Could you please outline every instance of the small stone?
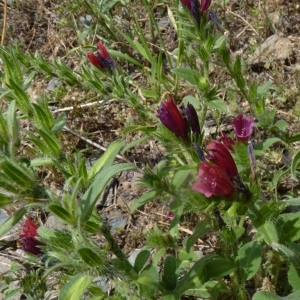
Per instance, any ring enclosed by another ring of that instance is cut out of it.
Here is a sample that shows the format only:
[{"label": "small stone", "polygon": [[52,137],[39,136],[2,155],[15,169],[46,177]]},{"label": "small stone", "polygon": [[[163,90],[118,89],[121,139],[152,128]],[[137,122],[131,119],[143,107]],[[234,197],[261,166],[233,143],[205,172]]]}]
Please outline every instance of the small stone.
[{"label": "small stone", "polygon": [[274,34],[266,39],[255,51],[253,55],[248,58],[247,63],[251,65],[253,65],[261,63],[270,63],[270,64],[276,60],[283,60],[287,59],[291,56],[292,52],[292,45],[289,39],[281,37],[276,34]]}]

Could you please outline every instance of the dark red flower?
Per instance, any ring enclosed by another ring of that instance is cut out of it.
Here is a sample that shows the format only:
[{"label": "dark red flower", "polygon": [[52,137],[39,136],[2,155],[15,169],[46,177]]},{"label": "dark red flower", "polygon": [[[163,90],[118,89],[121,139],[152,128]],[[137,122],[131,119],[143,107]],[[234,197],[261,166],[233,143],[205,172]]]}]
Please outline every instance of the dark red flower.
[{"label": "dark red flower", "polygon": [[235,118],[232,125],[233,125],[234,131],[238,140],[244,142],[248,142],[249,139],[253,131],[253,127],[255,123],[253,119],[249,118],[242,114]]},{"label": "dark red flower", "polygon": [[228,150],[233,151],[234,140],[229,136],[227,135],[220,134],[219,137],[220,141],[225,145]]},{"label": "dark red flower", "polygon": [[232,181],[238,176],[238,173],[236,165],[229,151],[226,147],[225,145],[220,142],[215,140],[211,140],[210,144],[205,148],[210,151],[208,158],[209,160],[224,171],[229,177]]},{"label": "dark red flower", "polygon": [[185,109],[185,113],[188,120],[190,126],[192,130],[192,132],[198,135],[202,134],[201,133],[199,121],[197,113],[193,105],[189,103],[188,103],[186,108]]},{"label": "dark red flower", "polygon": [[91,52],[87,54],[87,56],[91,63],[95,66],[103,69],[104,67],[101,61],[94,53]]},{"label": "dark red flower", "polygon": [[211,4],[211,0],[201,0],[201,13],[206,13]]},{"label": "dark red flower", "polygon": [[87,56],[90,61],[93,65],[102,69],[104,69],[108,70],[112,72],[115,68],[116,66],[113,60],[110,56],[107,50],[101,41],[100,40],[97,44],[98,51],[96,56],[92,53],[88,53]]},{"label": "dark red flower", "polygon": [[38,227],[32,220],[28,219],[27,219],[23,227],[20,237],[23,243],[22,249],[27,252],[29,252],[35,255],[40,255],[44,253],[42,251],[38,246],[42,245],[46,245],[35,238],[38,236],[38,235],[37,231]]},{"label": "dark red flower", "polygon": [[191,12],[191,0],[181,0],[182,4],[185,5]]},{"label": "dark red flower", "polygon": [[205,195],[206,197],[217,196],[228,196],[228,197],[232,196],[235,191],[235,188],[232,182],[226,173],[221,169],[217,166],[212,165],[205,161],[199,165],[199,171],[198,175],[199,175],[197,180],[194,184],[192,188],[194,190]]},{"label": "dark red flower", "polygon": [[168,101],[162,102],[159,109],[158,110],[157,115],[158,117],[165,126],[171,131],[186,141],[188,141],[188,127],[185,121],[175,103],[172,95],[170,93]]}]

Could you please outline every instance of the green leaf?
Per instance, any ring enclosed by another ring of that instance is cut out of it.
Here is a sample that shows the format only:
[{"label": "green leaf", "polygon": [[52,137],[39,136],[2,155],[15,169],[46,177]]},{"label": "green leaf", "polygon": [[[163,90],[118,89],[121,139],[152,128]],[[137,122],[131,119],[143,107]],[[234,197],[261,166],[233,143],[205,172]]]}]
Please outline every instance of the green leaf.
[{"label": "green leaf", "polygon": [[262,236],[265,242],[270,245],[271,243],[278,242],[278,236],[276,228],[274,224],[271,220],[266,220],[261,222],[260,220],[253,220],[253,223],[256,228],[258,233]]},{"label": "green leaf", "polygon": [[281,139],[277,138],[269,138],[264,141],[257,143],[254,148],[255,150],[255,155],[258,156],[262,156],[270,146],[277,142],[281,142]]},{"label": "green leaf", "polygon": [[111,166],[116,157],[120,150],[123,146],[124,145],[124,141],[120,140],[117,140],[112,143],[111,143],[107,149],[104,153],[97,161],[88,172],[88,179],[90,179],[103,168],[106,167]]},{"label": "green leaf", "polygon": [[157,269],[152,265],[148,265],[141,273],[136,281],[139,286],[140,292],[142,296],[147,297],[153,296],[157,290],[159,285],[159,275]]},{"label": "green leaf", "polygon": [[[52,229],[44,227],[40,227],[38,228],[39,240],[40,240],[49,246],[53,246],[54,247],[63,249],[64,252],[73,251],[74,249],[74,245],[72,242],[72,237],[70,232],[60,230],[56,229]],[[59,222],[59,219],[55,221]]]},{"label": "green leaf", "polygon": [[221,100],[214,100],[210,101],[206,102],[206,103],[208,107],[216,109],[222,111],[220,112],[228,113],[228,109],[226,104]]},{"label": "green leaf", "polygon": [[189,289],[202,286],[207,280],[208,279],[206,265],[209,261],[212,261],[215,257],[216,259],[216,254],[208,254],[197,261],[192,267],[183,277],[178,283],[176,288],[176,292],[180,294]]},{"label": "green leaf", "polygon": [[143,268],[145,264],[150,256],[150,252],[147,250],[142,250],[137,256],[134,264],[134,268],[138,275],[140,272]]},{"label": "green leaf", "polygon": [[177,69],[172,69],[171,72],[180,77],[183,78],[189,82],[194,85],[198,85],[199,81],[199,78],[202,78],[202,75],[197,71],[192,69],[180,68],[175,68]]},{"label": "green leaf", "polygon": [[59,300],[82,300],[82,297],[85,291],[90,284],[92,280],[92,277],[86,274],[85,274],[79,273],[81,274],[78,274],[69,281],[66,285],[62,287],[61,292],[59,296]]},{"label": "green leaf", "polygon": [[0,167],[7,178],[11,181],[21,189],[25,190],[34,186],[35,184],[35,178],[32,173],[30,169],[29,169],[24,165],[19,164],[11,159],[7,158],[1,161],[0,162]]},{"label": "green leaf", "polygon": [[151,200],[155,198],[160,195],[160,192],[159,192],[155,190],[147,192],[144,194],[134,202],[135,203],[131,206],[130,211],[132,213],[139,207],[145,204]]},{"label": "green leaf", "polygon": [[189,252],[190,252],[191,247],[194,245],[197,240],[213,228],[211,228],[211,224],[207,219],[203,219],[205,220],[200,221],[195,228],[193,234],[187,238],[185,246],[186,251]]},{"label": "green leaf", "polygon": [[[151,138],[151,136],[149,136],[145,135],[138,139],[134,140],[126,145],[122,150],[121,153],[122,155],[127,151],[132,148],[133,148],[147,140]],[[125,134],[124,131],[123,133]]]},{"label": "green leaf", "polygon": [[50,165],[53,165],[53,160],[51,158],[45,157],[37,157],[39,158],[32,159],[30,162],[30,166],[35,167]]},{"label": "green leaf", "polygon": [[252,299],[253,300],[278,300],[283,299],[283,298],[271,293],[272,292],[265,291],[262,291],[255,293]]},{"label": "green leaf", "polygon": [[276,224],[279,232],[280,240],[283,241],[288,242],[292,242],[297,240],[300,239],[300,212],[299,212],[291,214],[291,213],[282,214],[278,216]]},{"label": "green leaf", "polygon": [[153,59],[149,50],[147,47],[143,47],[137,40],[133,40],[133,46],[147,61],[148,59],[148,62],[152,63]]},{"label": "green leaf", "polygon": [[56,132],[60,130],[65,126],[67,119],[67,115],[64,113],[62,113],[55,121],[55,122],[51,130],[51,132]]},{"label": "green leaf", "polygon": [[113,50],[109,50],[109,52],[111,55],[123,60],[130,62],[140,67],[144,66],[139,62],[133,58],[126,54],[122,53],[118,51]]},{"label": "green leaf", "polygon": [[274,250],[278,252],[283,256],[284,256],[287,261],[291,264],[293,265],[293,266],[296,270],[298,274],[299,277],[300,275],[300,259],[298,255],[298,251],[297,253],[294,251],[281,244],[277,243],[272,243],[271,246]]},{"label": "green leaf", "polygon": [[76,223],[76,219],[74,218],[72,218],[71,214],[64,208],[60,205],[54,204],[50,204],[48,207],[49,210],[58,217],[67,223],[71,225],[75,225]]},{"label": "green leaf", "polygon": [[232,263],[225,259],[221,258],[216,258],[214,259],[209,261],[205,264],[205,268],[207,279],[221,278],[222,277],[228,275],[233,272],[236,268],[236,264]]},{"label": "green leaf", "polygon": [[300,149],[295,155],[293,158],[291,166],[291,172],[292,176],[295,180],[299,180],[298,179],[296,175],[296,170],[298,166],[300,163]]},{"label": "green leaf", "polygon": [[281,119],[282,120],[278,120],[276,123],[269,127],[269,129],[270,131],[276,129],[280,130],[284,132],[286,131],[287,125],[286,121]]},{"label": "green leaf", "polygon": [[286,203],[288,207],[289,206],[300,206],[300,197],[296,198],[293,198],[281,200],[281,202]]},{"label": "green leaf", "polygon": [[177,279],[176,268],[177,270],[176,258],[173,256],[167,256],[165,261],[163,273],[162,278],[162,283],[165,289],[171,291],[175,290],[177,283]]},{"label": "green leaf", "polygon": [[200,287],[192,289],[185,291],[185,295],[190,295],[196,297],[200,297],[201,299],[205,299],[218,300],[221,298],[220,295],[222,293],[228,293],[228,289],[225,285],[224,283],[216,281],[208,281],[205,283]]},{"label": "green leaf", "polygon": [[136,168],[134,164],[128,163],[123,164],[119,164],[104,168],[100,169],[102,170],[96,174],[94,181],[82,197],[80,201],[80,207],[81,215],[80,217],[81,221],[87,221],[92,213],[96,202],[98,198],[103,191],[109,180],[115,175],[124,171]]},{"label": "green leaf", "polygon": [[163,296],[162,300],[180,300],[180,295],[177,293],[175,293],[173,292],[168,291],[164,293]]},{"label": "green leaf", "polygon": [[53,125],[53,117],[51,113],[50,112],[48,107],[45,107],[42,102],[37,104],[33,103],[34,112],[34,116],[35,126],[40,129],[44,129],[47,131],[49,131]]},{"label": "green leaf", "polygon": [[270,292],[266,291],[262,291],[255,293],[252,299],[253,300],[299,300],[300,296],[300,292],[296,292],[288,295],[285,297],[281,297],[274,294]]},{"label": "green leaf", "polygon": [[257,90],[258,95],[263,96],[269,89],[273,83],[273,82],[270,81],[266,81],[263,85],[259,86]]},{"label": "green leaf", "polygon": [[295,142],[300,141],[300,133],[297,133],[297,134],[290,136],[287,140],[288,143],[292,143]]},{"label": "green leaf", "polygon": [[84,262],[88,264],[90,266],[95,267],[100,266],[104,266],[104,260],[98,255],[95,252],[88,248],[82,248],[78,250],[78,253]]},{"label": "green leaf", "polygon": [[193,96],[189,95],[187,97],[186,95],[183,99],[184,106],[186,107],[188,103],[192,104],[196,110],[200,110],[201,108],[199,99]]},{"label": "green leaf", "polygon": [[15,147],[19,146],[20,142],[19,131],[19,127],[17,119],[15,104],[16,104],[16,101],[12,100],[10,104],[7,111],[7,115],[6,120],[7,126],[5,131],[7,130],[8,135],[9,133],[9,138],[11,146],[11,147],[12,152],[14,148]]},{"label": "green leaf", "polygon": [[223,43],[227,40],[226,39],[225,35],[223,35],[217,39],[214,44],[213,51],[217,50],[222,47]]},{"label": "green leaf", "polygon": [[294,291],[300,291],[300,277],[297,271],[293,265],[291,265],[288,272],[288,280]]},{"label": "green leaf", "polygon": [[32,107],[31,106],[30,100],[27,94],[21,89],[17,83],[11,79],[9,79],[9,81],[8,86],[13,90],[18,106],[19,109],[24,113],[28,114],[31,110]]},{"label": "green leaf", "polygon": [[175,190],[178,190],[186,180],[189,175],[190,174],[192,170],[188,170],[189,169],[185,170],[181,170],[177,171],[172,179],[172,185]]},{"label": "green leaf", "polygon": [[20,221],[27,211],[27,209],[25,206],[17,211],[8,219],[2,224],[1,223],[0,232],[0,239],[1,241],[1,237],[8,231],[16,224]]},{"label": "green leaf", "polygon": [[245,276],[244,281],[251,279],[257,272],[259,270],[261,262],[261,254],[262,256],[261,246],[258,242],[254,241],[252,241],[242,246],[238,251],[238,255],[237,260],[239,265],[242,269]]},{"label": "green leaf", "polygon": [[37,130],[37,131],[43,139],[48,148],[51,151],[51,155],[57,157],[60,155],[61,151],[61,145],[56,137],[45,130],[41,129]]}]

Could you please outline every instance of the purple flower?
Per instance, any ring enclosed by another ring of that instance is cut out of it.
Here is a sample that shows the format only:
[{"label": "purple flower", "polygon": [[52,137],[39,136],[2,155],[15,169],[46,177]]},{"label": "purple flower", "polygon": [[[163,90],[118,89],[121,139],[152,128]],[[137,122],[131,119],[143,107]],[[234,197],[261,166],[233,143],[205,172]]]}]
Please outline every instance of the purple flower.
[{"label": "purple flower", "polygon": [[228,197],[232,196],[235,191],[235,188],[232,182],[225,172],[217,166],[213,166],[206,161],[199,164],[199,171],[197,180],[194,184],[192,188],[194,190],[205,195],[206,197],[217,196],[228,196]]},{"label": "purple flower", "polygon": [[175,215],[172,211],[168,211],[166,214],[166,218],[167,217],[171,219],[172,219],[176,216]]},{"label": "purple flower", "polygon": [[46,245],[35,238],[39,235],[38,234],[37,231],[38,227],[32,220],[28,219],[27,219],[23,227],[20,237],[23,243],[22,249],[27,252],[29,252],[35,255],[39,255],[43,254],[42,250],[37,246]]},{"label": "purple flower", "polygon": [[113,60],[110,56],[107,50],[100,40],[97,44],[98,51],[96,56],[95,54],[91,52],[87,54],[87,56],[91,63],[95,66],[102,69],[108,70],[112,72],[115,68],[116,66]]},{"label": "purple flower", "polygon": [[255,123],[253,119],[249,118],[242,114],[235,118],[232,125],[233,125],[234,131],[238,140],[244,142],[248,142],[249,139],[253,131],[253,127]]},{"label": "purple flower", "polygon": [[158,117],[161,121],[168,129],[187,142],[188,140],[188,126],[176,105],[174,101],[173,97],[170,93],[169,96],[169,100],[161,103],[160,107],[158,110],[157,115]]},{"label": "purple flower", "polygon": [[185,109],[185,113],[188,120],[188,121],[193,133],[197,134],[195,135],[200,135],[201,133],[199,121],[197,113],[193,105],[189,103],[188,103],[186,108]]},{"label": "purple flower", "polygon": [[238,176],[238,173],[236,165],[229,151],[226,147],[225,145],[220,142],[215,140],[211,140],[210,144],[205,148],[210,151],[208,158],[209,160],[221,169],[227,174],[231,181],[235,180]]}]

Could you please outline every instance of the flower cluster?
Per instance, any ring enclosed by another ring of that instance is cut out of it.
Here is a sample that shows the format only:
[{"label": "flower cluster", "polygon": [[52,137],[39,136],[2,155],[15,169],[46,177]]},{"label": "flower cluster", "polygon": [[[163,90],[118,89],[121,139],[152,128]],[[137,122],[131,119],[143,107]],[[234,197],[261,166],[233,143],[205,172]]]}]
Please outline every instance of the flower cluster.
[{"label": "flower cluster", "polygon": [[100,40],[97,44],[98,51],[96,56],[93,52],[91,52],[87,54],[87,56],[91,63],[95,66],[101,69],[107,70],[111,72],[116,68],[116,66],[113,60],[110,56],[107,50]]},{"label": "flower cluster", "polygon": [[24,251],[29,252],[35,255],[39,255],[43,254],[42,250],[37,246],[46,245],[35,238],[39,235],[38,234],[37,231],[38,227],[32,220],[28,219],[27,219],[23,227],[20,237],[23,243],[22,248]]},{"label": "flower cluster", "polygon": [[165,126],[179,137],[181,137],[185,142],[189,142],[189,129],[197,136],[201,134],[200,126],[196,110],[190,103],[186,106],[185,111],[187,122],[185,118],[180,112],[174,101],[172,94],[169,94],[169,98],[168,101],[163,101],[160,106],[157,113],[158,117]]}]

